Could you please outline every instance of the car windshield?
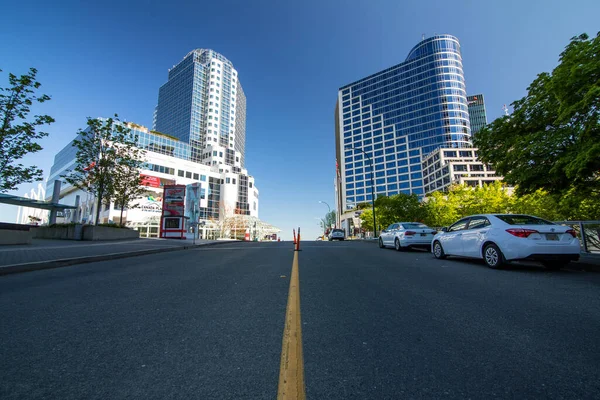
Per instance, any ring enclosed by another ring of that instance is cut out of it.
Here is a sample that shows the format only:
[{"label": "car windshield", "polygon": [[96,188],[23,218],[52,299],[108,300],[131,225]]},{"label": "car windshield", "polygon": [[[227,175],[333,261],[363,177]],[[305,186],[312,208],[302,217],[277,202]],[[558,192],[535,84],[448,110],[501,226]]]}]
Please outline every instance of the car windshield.
[{"label": "car windshield", "polygon": [[424,224],[420,223],[403,223],[405,224],[401,224],[404,229],[419,229],[428,228],[428,226]]},{"label": "car windshield", "polygon": [[496,215],[496,217],[505,222],[511,225],[556,225],[549,221],[539,218],[531,216],[525,215]]}]

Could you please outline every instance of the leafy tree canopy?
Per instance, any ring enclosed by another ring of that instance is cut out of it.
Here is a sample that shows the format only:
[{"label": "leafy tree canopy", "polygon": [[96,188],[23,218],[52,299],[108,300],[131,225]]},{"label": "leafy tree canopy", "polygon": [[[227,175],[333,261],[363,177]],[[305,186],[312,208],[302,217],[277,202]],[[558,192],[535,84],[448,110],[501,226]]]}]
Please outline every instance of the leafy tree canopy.
[{"label": "leafy tree canopy", "polygon": [[532,194],[541,189],[551,194],[569,193],[573,197],[572,189],[583,198],[592,194],[598,195],[600,191],[600,32],[594,39],[585,34],[572,38],[569,44],[561,54],[559,65],[550,73],[541,73],[530,85],[526,96],[512,103],[514,110],[513,114],[498,119],[479,132],[474,139],[474,145],[479,148],[479,156],[482,161],[493,164],[497,172],[504,176],[506,182],[517,187],[519,194]]}]

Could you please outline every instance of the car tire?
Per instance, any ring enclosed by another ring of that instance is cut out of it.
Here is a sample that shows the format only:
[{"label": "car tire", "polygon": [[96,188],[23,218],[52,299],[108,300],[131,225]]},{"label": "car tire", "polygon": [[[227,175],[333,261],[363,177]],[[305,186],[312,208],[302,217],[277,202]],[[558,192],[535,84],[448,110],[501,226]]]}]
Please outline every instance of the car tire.
[{"label": "car tire", "polygon": [[501,268],[505,263],[505,259],[502,253],[498,247],[495,244],[491,243],[485,246],[483,250],[483,257],[484,261],[489,268],[496,269]]},{"label": "car tire", "polygon": [[394,242],[394,247],[396,251],[403,251],[407,248],[401,246],[401,243],[399,239],[397,237]]},{"label": "car tire", "polygon": [[381,238],[380,237],[378,242],[379,248],[384,248],[384,246],[383,242]]},{"label": "car tire", "polygon": [[439,241],[435,241],[433,245],[433,252],[434,256],[438,259],[445,259],[446,257],[445,253],[441,244]]},{"label": "car tire", "polygon": [[542,264],[545,268],[549,270],[556,271],[561,269],[565,267],[569,264],[569,261],[565,262],[566,261],[546,261],[548,262],[543,262]]}]

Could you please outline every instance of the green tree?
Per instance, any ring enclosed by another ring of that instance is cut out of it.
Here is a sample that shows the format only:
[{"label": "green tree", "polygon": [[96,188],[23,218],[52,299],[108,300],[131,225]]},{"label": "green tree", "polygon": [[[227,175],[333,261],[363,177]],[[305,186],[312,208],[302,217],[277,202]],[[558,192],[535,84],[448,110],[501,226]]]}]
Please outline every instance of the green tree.
[{"label": "green tree", "polygon": [[321,219],[321,227],[326,231],[332,228],[330,227],[336,225],[336,213],[335,211],[331,211],[326,213],[324,218]]},{"label": "green tree", "polygon": [[[373,215],[372,208],[365,208],[359,217],[361,222],[361,229],[365,230],[366,231],[373,231]],[[378,212],[377,208],[376,210],[376,214]],[[377,222],[379,223],[379,219]]]},{"label": "green tree", "polygon": [[[119,224],[123,225],[123,213],[125,208],[136,208],[138,204],[133,204],[134,201],[144,194],[145,189],[141,184],[140,170],[143,164],[144,151],[134,146],[119,146],[117,149],[117,161],[110,182],[111,187],[107,192],[107,197],[111,197],[114,201],[117,208],[120,208],[120,215]],[[137,136],[134,136],[133,143],[137,142]]]},{"label": "green tree", "polygon": [[598,59],[600,52],[600,33],[592,40],[585,34],[572,38],[570,43],[560,55],[560,64],[550,73],[541,73],[530,85],[526,96],[512,103],[514,110],[512,115],[499,118],[478,133],[474,139],[474,145],[479,148],[479,156],[482,161],[493,164],[497,172],[503,175],[506,182],[516,187],[519,194],[533,193],[540,188],[551,194],[563,194],[574,188],[581,199],[600,194],[600,63]]},{"label": "green tree", "polygon": [[63,176],[67,182],[78,188],[93,193],[97,202],[96,207],[95,224],[99,224],[99,216],[102,204],[109,204],[114,198],[116,189],[127,185],[119,180],[125,179],[125,175],[115,174],[115,172],[129,165],[135,165],[136,149],[135,138],[131,138],[131,130],[120,123],[117,114],[115,118],[101,119],[87,118],[87,129],[79,131],[77,139],[73,141],[73,146],[77,148],[75,167]]},{"label": "green tree", "polygon": [[28,118],[33,103],[41,103],[50,100],[50,96],[35,94],[41,85],[36,79],[37,72],[36,68],[30,68],[29,73],[18,77],[9,72],[9,87],[0,89],[0,192],[6,192],[17,188],[20,184],[42,179],[43,171],[35,166],[26,167],[22,164],[16,162],[27,154],[39,152],[43,148],[35,141],[48,135],[48,133],[36,130],[36,128],[56,122],[53,118],[47,115],[36,115],[32,118]]},{"label": "green tree", "polygon": [[425,210],[419,198],[416,194],[408,194],[400,193],[400,194],[387,197],[388,196],[381,196],[377,198],[376,202],[377,223],[384,228],[395,222],[412,221],[422,221],[425,217]]},{"label": "green tree", "polygon": [[427,197],[424,201],[425,217],[424,221],[428,226],[435,227],[440,227],[447,226],[456,221],[459,217],[456,205],[449,193],[435,192]]}]

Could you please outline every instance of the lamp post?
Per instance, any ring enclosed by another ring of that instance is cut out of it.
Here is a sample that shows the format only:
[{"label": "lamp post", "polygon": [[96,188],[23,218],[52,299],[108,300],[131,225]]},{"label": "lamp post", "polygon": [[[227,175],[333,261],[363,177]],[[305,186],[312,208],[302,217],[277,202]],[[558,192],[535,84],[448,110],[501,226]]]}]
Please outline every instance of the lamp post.
[{"label": "lamp post", "polygon": [[350,149],[359,151],[365,155],[369,161],[369,162],[371,169],[371,188],[372,202],[373,224],[374,234],[374,238],[377,237],[377,231],[376,218],[375,205],[374,182],[374,169],[372,160],[370,156],[365,152],[361,149],[355,148],[351,146],[345,146],[345,149]]},{"label": "lamp post", "polygon": [[[329,210],[328,215],[331,213],[331,209],[328,203],[327,203],[323,201],[319,201],[319,203],[321,203],[327,205],[328,209]],[[325,222],[328,222],[328,218],[327,217]]]}]

